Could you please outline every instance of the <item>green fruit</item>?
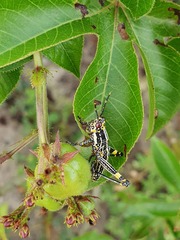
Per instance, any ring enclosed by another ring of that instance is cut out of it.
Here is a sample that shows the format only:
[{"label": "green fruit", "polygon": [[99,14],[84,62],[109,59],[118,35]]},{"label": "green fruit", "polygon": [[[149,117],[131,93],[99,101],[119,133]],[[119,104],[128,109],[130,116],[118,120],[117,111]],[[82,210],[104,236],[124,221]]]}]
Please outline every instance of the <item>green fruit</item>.
[{"label": "green fruit", "polygon": [[48,210],[51,211],[56,211],[60,210],[63,206],[63,202],[58,201],[52,198],[46,194],[44,194],[43,199],[41,199],[35,200],[35,205],[42,207],[43,207]]},{"label": "green fruit", "polygon": [[[49,182],[44,185],[43,188],[47,194],[49,194],[52,198],[60,200],[63,200],[69,197],[83,194],[86,190],[88,186],[88,184],[91,178],[91,175],[90,166],[87,160],[82,157],[78,152],[73,158],[69,160],[64,164],[63,163],[64,175],[64,185],[59,175],[58,178],[54,179],[49,179]],[[61,156],[69,152],[74,152],[76,149],[70,145],[62,142],[61,147]]]}]

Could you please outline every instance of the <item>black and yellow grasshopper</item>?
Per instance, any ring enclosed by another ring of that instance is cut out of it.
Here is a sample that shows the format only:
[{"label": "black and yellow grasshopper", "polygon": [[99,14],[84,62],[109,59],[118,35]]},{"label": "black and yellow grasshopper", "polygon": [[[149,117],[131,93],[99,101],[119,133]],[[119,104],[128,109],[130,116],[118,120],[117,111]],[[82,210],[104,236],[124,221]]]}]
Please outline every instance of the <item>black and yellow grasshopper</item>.
[{"label": "black and yellow grasshopper", "polygon": [[[97,181],[101,176],[120,185],[128,187],[130,183],[127,179],[126,179],[118,172],[116,170],[108,161],[110,155],[113,156],[123,156],[123,153],[116,150],[115,150],[108,145],[108,140],[109,140],[107,132],[105,126],[105,118],[102,116],[107,102],[110,96],[110,93],[106,98],[102,107],[101,113],[99,114],[98,114],[96,106],[101,104],[101,102],[96,100],[94,102],[95,111],[96,115],[96,119],[93,120],[89,122],[85,122],[79,117],[78,117],[81,124],[83,128],[87,133],[89,135],[89,139],[83,141],[79,143],[75,143],[74,145],[84,146],[84,147],[88,146],[92,146],[92,154],[90,158],[91,160],[95,155],[95,159],[91,164],[92,180]],[[108,177],[103,174],[104,169],[114,176],[115,178],[116,179],[110,178]]]}]

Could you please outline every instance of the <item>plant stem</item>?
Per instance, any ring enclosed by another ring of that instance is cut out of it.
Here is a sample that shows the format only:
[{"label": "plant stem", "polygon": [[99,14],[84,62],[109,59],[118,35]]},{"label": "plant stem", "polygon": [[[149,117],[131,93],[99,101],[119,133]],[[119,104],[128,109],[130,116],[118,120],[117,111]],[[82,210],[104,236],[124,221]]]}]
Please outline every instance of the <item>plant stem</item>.
[{"label": "plant stem", "polygon": [[[47,98],[46,79],[46,73],[43,69],[42,60],[40,52],[36,52],[35,54],[34,52],[34,57],[35,73],[33,74],[37,74],[37,82],[38,80],[38,82],[35,87],[36,99],[36,106],[37,122],[39,137],[39,143],[42,144],[47,144],[49,143],[48,136],[48,112]],[[41,71],[41,75],[37,73]],[[38,78],[42,78],[40,79],[38,79]]]}]

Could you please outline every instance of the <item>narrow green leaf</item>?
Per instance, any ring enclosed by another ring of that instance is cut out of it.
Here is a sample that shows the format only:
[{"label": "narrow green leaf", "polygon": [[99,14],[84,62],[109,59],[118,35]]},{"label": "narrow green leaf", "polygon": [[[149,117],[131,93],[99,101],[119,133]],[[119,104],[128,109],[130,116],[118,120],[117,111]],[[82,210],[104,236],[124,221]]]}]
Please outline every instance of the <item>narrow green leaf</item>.
[{"label": "narrow green leaf", "polygon": [[19,79],[21,71],[21,69],[15,69],[17,70],[6,72],[1,72],[0,75],[0,103],[2,103],[8,96],[13,90],[15,87]]},{"label": "narrow green leaf", "polygon": [[156,216],[167,218],[170,217],[177,216],[178,210],[179,212],[180,201],[166,202],[161,201],[156,200],[158,201],[149,202],[145,202],[137,203],[129,205],[128,206],[124,215],[126,219],[134,218],[139,219],[137,218],[142,218],[151,219],[153,222],[153,218]]},{"label": "narrow green leaf", "polygon": [[112,240],[114,239],[110,236],[106,234],[101,234],[95,231],[90,231],[92,232],[88,232],[84,234],[81,236],[73,238],[73,240],[92,240],[96,239],[101,240]]},{"label": "narrow green leaf", "polygon": [[[109,8],[107,13],[101,15],[101,20],[96,24],[97,30],[102,33],[99,37],[97,53],[95,58],[84,76],[76,93],[74,103],[74,113],[76,117],[79,116],[85,121],[89,121],[96,118],[93,101],[98,100],[103,103],[108,94],[111,93],[110,97],[103,114],[106,120],[107,131],[109,135],[110,145],[116,149],[123,151],[125,143],[127,147],[127,151],[128,153],[139,136],[142,126],[142,120],[143,114],[140,90],[138,80],[138,69],[137,60],[131,40],[122,40],[117,29],[117,21],[119,13],[115,7],[110,10]],[[120,167],[125,160],[125,159],[118,158],[114,159],[112,157],[111,162],[116,169]],[[102,105],[98,107],[98,112],[100,113]],[[104,23],[106,20],[106,27],[104,27]]]},{"label": "narrow green leaf", "polygon": [[179,210],[180,205],[180,201],[166,202],[158,201],[160,202],[151,203],[148,207],[148,211],[152,213],[153,215],[166,218],[173,217],[177,216],[177,214]]},{"label": "narrow green leaf", "polygon": [[[145,217],[140,219],[139,220],[139,221],[137,219],[136,223],[138,226],[137,225],[134,231],[132,231],[131,235],[131,239],[140,239],[145,238],[145,235],[146,237],[149,233],[149,231],[151,227],[152,223],[152,219],[150,219]],[[139,222],[139,224],[137,223]]]},{"label": "narrow green leaf", "polygon": [[121,0],[121,1],[126,7],[127,8],[129,9],[134,19],[137,19],[143,16],[144,15],[148,14],[152,9],[155,2],[155,0],[140,0],[142,1],[136,0],[127,0],[129,1],[125,0]]},{"label": "narrow green leaf", "polygon": [[151,214],[148,210],[149,204],[150,204],[152,203],[143,202],[139,202],[141,203],[128,204],[127,208],[126,206],[126,211],[124,213],[124,218],[127,219],[133,219],[131,218],[139,219],[146,218],[144,219],[149,219],[153,221],[154,216],[153,218],[152,212]]},{"label": "narrow green leaf", "polygon": [[[180,74],[180,70],[179,66],[180,62],[180,57],[178,53],[173,48],[169,47],[164,44],[164,38],[171,36],[177,36],[180,28],[176,23],[175,16],[167,9],[173,4],[163,2],[160,4],[158,0],[157,3],[154,7],[149,16],[146,16],[135,22],[131,22],[131,27],[136,39],[135,41],[139,46],[145,67],[148,81],[149,89],[150,106],[149,115],[149,125],[147,137],[149,137],[153,134],[157,132],[161,127],[167,123],[179,107],[180,103],[180,80],[179,82]],[[163,15],[157,14],[157,10],[161,7],[160,14],[164,9]],[[155,99],[153,98],[155,93]]]},{"label": "narrow green leaf", "polygon": [[180,191],[180,165],[174,154],[172,152],[164,143],[156,138],[153,138],[152,141],[152,150],[154,158],[154,160],[161,174],[164,178],[166,180],[174,187],[178,190],[176,191]]},{"label": "narrow green leaf", "polygon": [[55,46],[44,51],[43,50],[43,54],[47,57],[52,61],[58,65],[71,72],[76,76],[79,78],[80,76],[80,66],[82,54],[83,41],[83,37],[81,35],[80,37],[72,39],[66,42],[61,43],[56,46]]}]

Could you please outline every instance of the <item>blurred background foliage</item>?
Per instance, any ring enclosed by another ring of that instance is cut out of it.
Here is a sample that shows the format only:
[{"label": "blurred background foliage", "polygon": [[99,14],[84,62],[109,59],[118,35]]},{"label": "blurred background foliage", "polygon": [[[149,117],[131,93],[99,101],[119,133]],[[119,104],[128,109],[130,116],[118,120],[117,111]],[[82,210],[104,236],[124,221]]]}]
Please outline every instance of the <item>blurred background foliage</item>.
[{"label": "blurred background foliage", "polygon": [[[39,240],[58,239],[65,240],[69,239],[80,240],[89,240],[93,239],[106,240],[116,240],[137,239],[150,240],[154,239],[159,240],[171,240],[180,239],[180,168],[179,164],[180,154],[180,114],[178,113],[170,123],[157,136],[163,140],[154,137],[149,141],[145,142],[144,132],[138,142],[129,156],[123,173],[131,182],[131,186],[125,190],[115,184],[108,182],[92,190],[89,194],[97,196],[96,207],[100,217],[96,226],[90,226],[86,223],[76,228],[68,229],[64,223],[65,210],[54,213],[48,212],[46,215],[40,214],[40,209],[36,208],[33,212],[30,223],[31,233],[30,239]],[[74,119],[72,112],[72,104],[74,93],[79,82],[71,75],[63,70],[59,70],[51,63],[44,59],[45,63],[52,75],[49,75],[48,86],[49,112],[50,130],[54,133],[60,128],[61,139],[74,142],[80,139],[82,135]],[[23,75],[18,87],[7,101],[1,107],[2,113],[0,117],[0,129],[10,127],[13,121],[17,123],[13,126],[13,130],[16,134],[16,139],[22,135],[26,136],[31,130],[36,128],[35,107],[35,97],[28,81],[31,64],[25,67],[25,72],[27,76]],[[24,178],[25,174],[23,170],[23,164],[33,169],[36,163],[35,157],[26,149],[26,159],[23,159],[22,155],[17,154],[12,162],[11,170],[5,163],[3,167],[8,168],[9,172],[8,176],[4,177],[3,172],[7,173],[1,167],[0,178],[1,182],[0,193],[1,214],[4,214],[14,209],[20,202],[26,190]],[[89,36],[86,40],[90,42],[89,48],[85,47],[84,60],[82,66],[82,72],[92,59],[91,52],[87,50],[97,42],[94,37]],[[146,109],[147,86],[144,77],[144,71],[142,67],[140,70],[141,80],[141,87],[144,97],[144,104]],[[1,145],[6,147],[10,143],[16,142],[10,134],[7,141],[3,143],[3,136],[1,136]],[[18,235],[8,231],[7,233],[8,239],[19,239]],[[2,237],[5,232],[0,225],[0,233]],[[50,137],[54,140],[54,135]],[[33,148],[37,145],[35,142]],[[3,202],[8,204],[2,205]],[[5,235],[2,240],[6,239]]]}]

